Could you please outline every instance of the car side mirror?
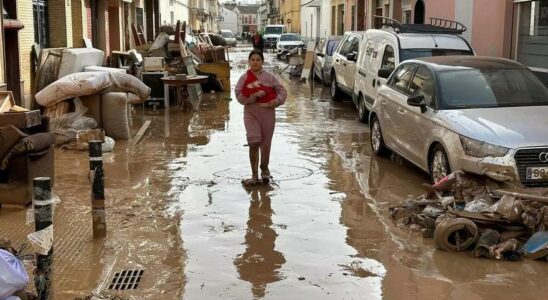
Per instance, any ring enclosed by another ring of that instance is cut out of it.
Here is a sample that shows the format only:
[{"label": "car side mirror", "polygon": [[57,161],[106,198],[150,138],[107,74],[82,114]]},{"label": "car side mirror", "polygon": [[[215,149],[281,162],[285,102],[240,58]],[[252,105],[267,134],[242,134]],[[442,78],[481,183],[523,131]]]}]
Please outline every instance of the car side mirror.
[{"label": "car side mirror", "polygon": [[348,55],[346,57],[348,61],[354,61],[354,63],[357,59],[356,60],[357,56],[356,53],[353,52],[353,53],[346,54]]},{"label": "car side mirror", "polygon": [[416,96],[412,96],[407,99],[407,103],[409,106],[420,107],[422,113],[426,112],[426,106],[425,97],[422,95],[414,95]]},{"label": "car side mirror", "polygon": [[388,69],[379,69],[378,72],[378,76],[382,78],[386,78],[385,79],[389,78],[392,72],[392,70]]},{"label": "car side mirror", "polygon": [[319,57],[325,57],[325,54],[321,53],[320,53],[315,54]]}]

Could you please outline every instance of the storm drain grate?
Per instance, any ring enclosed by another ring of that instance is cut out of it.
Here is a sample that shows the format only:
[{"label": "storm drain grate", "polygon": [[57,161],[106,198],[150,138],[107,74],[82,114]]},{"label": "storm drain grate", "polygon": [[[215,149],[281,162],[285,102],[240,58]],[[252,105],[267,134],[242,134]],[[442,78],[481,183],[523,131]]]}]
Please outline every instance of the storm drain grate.
[{"label": "storm drain grate", "polygon": [[115,274],[109,287],[110,290],[130,290],[137,289],[141,280],[144,270],[125,270]]}]

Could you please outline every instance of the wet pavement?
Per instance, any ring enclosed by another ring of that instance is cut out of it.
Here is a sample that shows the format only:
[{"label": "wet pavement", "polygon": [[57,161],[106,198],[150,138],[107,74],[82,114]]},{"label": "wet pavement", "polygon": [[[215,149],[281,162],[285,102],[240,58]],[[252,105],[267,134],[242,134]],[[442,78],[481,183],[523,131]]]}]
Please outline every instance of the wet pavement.
[{"label": "wet pavement", "polygon": [[[198,111],[192,113],[136,108],[133,112],[133,127],[136,131],[145,120],[152,120],[150,131],[132,153],[127,151],[125,141],[117,144],[114,153],[105,155],[108,233],[106,240],[93,240],[91,236],[90,191],[87,179],[88,162],[86,153],[56,151],[56,191],[61,200],[55,218],[56,299],[70,299],[88,294],[93,290],[109,293],[108,284],[114,272],[129,268],[141,268],[145,270],[141,286],[136,290],[120,294],[135,299],[470,299],[543,299],[548,292],[546,263],[531,261],[509,262],[478,259],[467,253],[450,253],[435,249],[433,240],[423,239],[421,233],[398,227],[389,217],[388,207],[400,203],[409,195],[424,194],[421,184],[428,181],[427,175],[399,159],[379,158],[371,155],[368,127],[357,120],[357,113],[350,101],[336,103],[329,100],[329,91],[318,83],[311,85],[292,82],[285,73],[281,78],[290,93],[286,105],[277,108],[277,125],[274,137],[270,168],[274,179],[273,185],[245,190],[239,181],[250,176],[242,107],[233,96],[230,102],[225,94],[205,95]],[[0,214],[0,235],[20,242],[31,229],[24,225],[25,212],[1,209]],[[231,53],[233,87],[245,68],[248,48]],[[273,54],[268,54],[266,68],[271,71],[277,63]]]}]

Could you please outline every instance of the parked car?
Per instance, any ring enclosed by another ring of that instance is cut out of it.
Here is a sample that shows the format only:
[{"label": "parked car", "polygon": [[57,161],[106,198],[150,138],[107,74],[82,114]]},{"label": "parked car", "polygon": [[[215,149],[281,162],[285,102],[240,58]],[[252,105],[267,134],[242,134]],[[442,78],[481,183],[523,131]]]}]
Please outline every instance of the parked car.
[{"label": "parked car", "polygon": [[236,47],[237,43],[237,42],[236,38],[231,30],[229,30],[223,29],[225,30],[220,30],[220,32],[221,36],[225,39],[227,47],[228,46]]},{"label": "parked car", "polygon": [[313,72],[314,76],[318,78],[322,81],[324,85],[330,85],[330,72],[332,67],[333,59],[333,54],[341,40],[343,36],[329,36],[320,39],[315,49]]},{"label": "parked car", "polygon": [[265,45],[266,48],[275,49],[277,44],[277,42],[281,35],[282,34],[286,32],[286,29],[284,25],[278,25],[275,24],[271,25],[266,25],[264,29],[263,36],[264,41]]},{"label": "parked car", "polygon": [[380,87],[370,114],[371,143],[374,154],[381,154],[389,149],[398,154],[429,173],[433,182],[437,182],[453,170],[462,170],[478,174],[483,174],[498,180],[518,179],[526,186],[548,186],[548,117],[548,88],[526,67],[514,61],[499,58],[467,56],[439,56],[406,61],[399,65],[389,78],[387,84]]},{"label": "parked car", "polygon": [[356,62],[358,57],[359,45],[363,38],[364,32],[346,32],[333,55],[333,63],[330,74],[331,83],[331,87],[330,91],[332,100],[337,101],[342,101],[343,93],[349,96],[352,95],[354,88],[354,82]]},{"label": "parked car", "polygon": [[291,50],[298,48],[304,49],[305,44],[300,34],[292,33],[283,33],[280,37],[277,43],[276,50],[277,58],[280,59],[288,55]]},{"label": "parked car", "polygon": [[467,29],[462,24],[448,20],[444,23],[452,26],[445,27],[430,25],[401,24],[394,20],[386,18],[381,18],[391,22],[385,24],[392,25],[380,30],[374,29],[367,30],[360,48],[356,68],[354,90],[352,96],[353,101],[357,108],[359,118],[362,122],[366,122],[368,118],[368,112],[371,108],[376,95],[377,90],[381,85],[386,83],[386,79],[379,75],[380,73],[389,74],[402,62],[409,59],[432,56],[455,55],[474,55],[474,51],[466,40],[459,35]]}]

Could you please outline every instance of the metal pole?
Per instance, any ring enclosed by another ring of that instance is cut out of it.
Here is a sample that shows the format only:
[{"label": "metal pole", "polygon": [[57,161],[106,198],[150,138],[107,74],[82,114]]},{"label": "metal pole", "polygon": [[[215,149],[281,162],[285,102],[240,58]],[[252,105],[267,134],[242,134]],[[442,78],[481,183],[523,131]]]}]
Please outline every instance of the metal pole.
[{"label": "metal pole", "polygon": [[102,141],[90,141],[89,144],[90,172],[90,179],[92,183],[91,199],[92,205],[93,236],[96,237],[102,237],[106,236],[106,224],[105,207],[104,184],[104,174],[102,162]]},{"label": "metal pole", "polygon": [[[38,177],[33,179],[33,193],[34,195],[33,199],[35,218],[35,231],[39,231],[47,228],[53,224],[53,201],[51,197],[51,181],[49,177]],[[36,254],[37,264],[35,279],[35,284],[39,300],[47,300],[53,294],[53,290],[51,282],[53,271],[53,245],[47,255]]]}]

